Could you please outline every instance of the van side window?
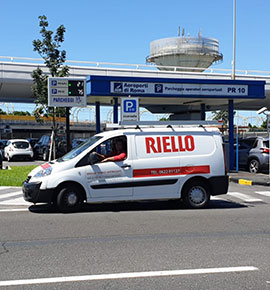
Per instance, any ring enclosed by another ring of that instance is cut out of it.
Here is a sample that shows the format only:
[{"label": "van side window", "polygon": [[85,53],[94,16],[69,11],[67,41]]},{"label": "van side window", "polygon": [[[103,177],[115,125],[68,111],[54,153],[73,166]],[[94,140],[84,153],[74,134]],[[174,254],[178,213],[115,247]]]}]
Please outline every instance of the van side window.
[{"label": "van side window", "polygon": [[97,160],[93,163],[105,162],[110,161],[121,161],[127,158],[127,140],[126,136],[119,136],[107,140],[105,141],[94,149],[93,152],[97,152],[96,153]]},{"label": "van side window", "polygon": [[[117,155],[116,148],[115,148],[116,143],[120,140],[124,143],[124,150],[126,154],[126,156],[128,156],[127,147],[127,140],[126,136],[123,136],[119,137],[115,137],[107,140],[102,143],[98,146],[93,149],[92,151],[87,154],[77,163],[75,167],[80,167],[90,165],[89,161],[90,155],[91,153],[96,152],[106,157],[107,156],[112,156]],[[103,158],[99,158],[93,163],[100,163],[102,159]]]},{"label": "van side window", "polygon": [[75,168],[89,165],[89,158],[90,152],[86,154],[75,166]]}]

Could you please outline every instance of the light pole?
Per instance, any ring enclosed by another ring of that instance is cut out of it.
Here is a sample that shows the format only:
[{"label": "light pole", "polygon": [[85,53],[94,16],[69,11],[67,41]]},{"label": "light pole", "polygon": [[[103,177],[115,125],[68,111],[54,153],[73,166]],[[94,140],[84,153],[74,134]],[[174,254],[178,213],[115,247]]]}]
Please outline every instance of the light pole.
[{"label": "light pole", "polygon": [[[267,111],[269,110],[265,107],[262,108],[257,111],[257,114],[262,114],[262,113],[267,116],[267,125],[268,139],[269,139],[268,142],[269,145],[270,140],[270,111]],[[269,156],[269,161],[268,159],[269,165],[269,179],[270,177],[270,152],[268,152]],[[269,146],[270,148],[270,146],[268,145],[268,149],[270,150]]]},{"label": "light pole", "polygon": [[236,46],[236,0],[233,0],[233,52],[232,69],[232,73],[231,77],[233,81],[235,78],[235,62]]}]

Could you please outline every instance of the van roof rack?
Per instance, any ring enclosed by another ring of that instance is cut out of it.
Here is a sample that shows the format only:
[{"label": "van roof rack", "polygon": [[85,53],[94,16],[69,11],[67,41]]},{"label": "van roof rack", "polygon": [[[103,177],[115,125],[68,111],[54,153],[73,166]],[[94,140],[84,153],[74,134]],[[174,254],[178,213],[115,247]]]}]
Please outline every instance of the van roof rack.
[{"label": "van roof rack", "polygon": [[119,123],[107,124],[106,123],[106,128],[134,128],[139,129],[142,127],[165,127],[163,126],[170,128],[176,127],[191,126],[202,126],[200,127],[209,126],[216,126],[224,124],[222,123],[224,122],[217,121],[213,121],[193,120],[186,120],[182,121],[120,121]]}]

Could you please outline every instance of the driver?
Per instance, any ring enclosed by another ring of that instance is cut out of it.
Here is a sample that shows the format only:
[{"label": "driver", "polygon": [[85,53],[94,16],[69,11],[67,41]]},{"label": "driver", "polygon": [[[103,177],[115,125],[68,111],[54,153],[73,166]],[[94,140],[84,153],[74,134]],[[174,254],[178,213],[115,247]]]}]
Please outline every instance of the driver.
[{"label": "driver", "polygon": [[97,153],[95,154],[102,158],[101,162],[116,161],[120,161],[124,160],[127,156],[126,144],[123,140],[119,139],[118,138],[114,144],[112,152],[108,155],[107,156]]}]

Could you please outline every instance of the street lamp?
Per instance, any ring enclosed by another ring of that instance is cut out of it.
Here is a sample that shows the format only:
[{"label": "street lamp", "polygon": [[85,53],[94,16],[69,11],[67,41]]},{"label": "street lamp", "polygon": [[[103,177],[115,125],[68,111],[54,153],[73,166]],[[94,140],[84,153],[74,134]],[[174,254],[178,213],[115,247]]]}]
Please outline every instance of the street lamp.
[{"label": "street lamp", "polygon": [[235,77],[235,63],[236,47],[236,0],[233,0],[233,52],[232,69],[232,73],[231,77],[234,81]]},{"label": "street lamp", "polygon": [[[262,114],[262,113],[267,116],[267,124],[268,140],[269,138],[268,143],[268,149],[270,150],[269,146],[270,138],[270,111],[267,111],[269,110],[265,107],[262,108],[257,111],[257,114]],[[268,152],[269,156],[269,161],[268,159],[269,165],[269,178],[270,176],[270,152]]]}]

